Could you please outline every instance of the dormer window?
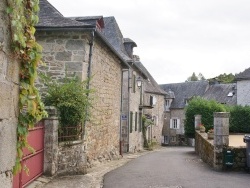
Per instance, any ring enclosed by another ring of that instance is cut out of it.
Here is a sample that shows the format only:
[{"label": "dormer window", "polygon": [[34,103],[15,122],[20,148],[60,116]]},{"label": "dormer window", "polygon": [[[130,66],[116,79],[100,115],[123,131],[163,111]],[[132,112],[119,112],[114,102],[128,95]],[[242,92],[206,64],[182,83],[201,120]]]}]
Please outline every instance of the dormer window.
[{"label": "dormer window", "polygon": [[231,97],[235,94],[234,91],[230,91],[227,96],[230,97]]}]

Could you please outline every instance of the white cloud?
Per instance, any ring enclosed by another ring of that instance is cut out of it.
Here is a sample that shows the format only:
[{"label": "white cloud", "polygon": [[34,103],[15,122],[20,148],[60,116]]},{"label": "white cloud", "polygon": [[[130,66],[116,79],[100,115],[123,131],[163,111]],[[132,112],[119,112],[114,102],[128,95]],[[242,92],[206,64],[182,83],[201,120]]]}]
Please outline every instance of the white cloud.
[{"label": "white cloud", "polygon": [[65,16],[90,16],[94,15],[113,16],[115,17],[124,36],[130,38],[136,42],[138,46],[134,52],[141,57],[142,62],[153,76],[158,83],[182,82],[194,72],[201,73],[207,78],[213,77],[223,73],[237,73],[244,70],[249,67],[250,55],[250,11],[250,1],[246,0],[202,0],[122,0],[118,1],[114,0],[107,0],[103,1],[99,0],[84,1],[80,0],[48,0]]}]

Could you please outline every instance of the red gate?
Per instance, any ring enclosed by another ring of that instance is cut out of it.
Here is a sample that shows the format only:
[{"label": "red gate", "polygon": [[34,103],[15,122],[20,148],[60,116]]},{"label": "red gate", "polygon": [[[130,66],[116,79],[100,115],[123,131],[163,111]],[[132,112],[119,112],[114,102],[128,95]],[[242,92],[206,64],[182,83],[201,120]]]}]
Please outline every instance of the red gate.
[{"label": "red gate", "polygon": [[24,153],[23,158],[21,162],[22,167],[26,166],[29,170],[29,174],[27,174],[23,169],[18,175],[14,176],[13,183],[13,188],[22,188],[26,186],[26,185],[30,183],[37,178],[42,175],[43,171],[44,151],[44,121],[41,121],[37,123],[33,129],[29,130],[28,139],[27,137],[29,145],[36,151],[33,153],[29,151],[26,147],[23,151]]}]

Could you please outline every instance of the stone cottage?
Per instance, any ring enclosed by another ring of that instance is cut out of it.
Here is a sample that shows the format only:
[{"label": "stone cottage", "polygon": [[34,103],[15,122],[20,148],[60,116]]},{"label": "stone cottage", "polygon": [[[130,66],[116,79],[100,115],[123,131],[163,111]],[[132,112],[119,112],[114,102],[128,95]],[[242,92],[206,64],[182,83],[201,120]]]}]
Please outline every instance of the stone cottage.
[{"label": "stone cottage", "polygon": [[240,105],[244,106],[246,105],[250,105],[250,68],[247,68],[242,72],[236,75],[237,89],[237,104]]},{"label": "stone cottage", "polygon": [[237,96],[236,91],[236,84],[232,83],[233,84],[228,84],[210,83],[207,81],[193,81],[189,82],[168,84],[161,85],[161,88],[168,92],[169,96],[165,97],[166,102],[165,111],[166,109],[165,118],[165,124],[163,129],[163,133],[164,137],[163,144],[170,145],[179,145],[183,144],[184,140],[184,129],[185,113],[184,109],[188,104],[188,103],[193,97],[198,96],[202,97],[208,100],[215,100],[222,104],[232,105],[236,105],[236,100]]},{"label": "stone cottage", "polygon": [[[107,40],[101,32],[104,23],[102,17],[95,18],[93,22],[92,19],[84,21],[77,21],[73,19],[63,17],[59,11],[46,0],[40,0],[40,20],[36,28],[37,30],[36,35],[37,41],[43,46],[43,59],[46,66],[40,68],[40,71],[46,74],[55,80],[59,81],[67,75],[76,75],[83,80],[91,76],[91,79],[89,87],[95,90],[91,97],[95,98],[91,112],[92,116],[91,121],[86,123],[85,128],[84,142],[79,143],[79,151],[82,155],[86,155],[89,167],[96,162],[119,157],[120,144],[120,115],[122,100],[121,96],[122,86],[123,69],[128,69],[128,65],[120,55]],[[71,157],[65,156],[60,158],[66,163],[61,166],[71,168],[75,168],[75,166],[70,165],[70,161],[64,161]],[[41,91],[47,91],[43,84],[38,82]],[[70,154],[67,148],[62,149],[61,153]]]},{"label": "stone cottage", "polygon": [[12,187],[12,180],[13,176],[12,174],[12,170],[15,164],[16,156],[16,133],[18,113],[19,85],[19,65],[16,59],[13,58],[10,44],[11,40],[10,37],[10,21],[8,15],[5,13],[7,8],[6,1],[0,1],[0,10],[1,14],[0,21],[0,104],[1,102],[0,109],[0,187]]},{"label": "stone cottage", "polygon": [[[124,73],[123,78],[123,112],[122,110],[123,115],[121,120],[122,122],[122,140],[123,152],[132,152],[143,149],[142,126],[142,115],[148,115],[147,117],[154,119],[155,125],[148,128],[148,132],[147,136],[150,141],[152,138],[160,144],[161,143],[163,122],[164,104],[164,97],[166,92],[162,90],[151,75],[143,65],[140,61],[139,57],[133,54],[133,48],[137,46],[135,42],[129,38],[124,38],[116,21],[114,17],[104,17],[104,21],[105,25],[104,29],[102,30],[104,34],[117,51],[131,67],[128,70],[124,69],[123,72]],[[154,104],[152,103],[154,98]]]}]

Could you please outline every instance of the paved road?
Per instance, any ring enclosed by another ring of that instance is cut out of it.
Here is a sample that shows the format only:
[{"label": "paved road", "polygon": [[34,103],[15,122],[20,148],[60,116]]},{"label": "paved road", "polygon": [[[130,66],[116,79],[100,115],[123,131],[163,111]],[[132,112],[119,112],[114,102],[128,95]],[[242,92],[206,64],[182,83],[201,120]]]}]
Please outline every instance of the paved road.
[{"label": "paved road", "polygon": [[104,176],[104,188],[250,188],[250,174],[242,172],[217,172],[213,170],[200,160],[195,154],[193,148],[187,147],[167,147],[159,151],[148,154],[140,157],[115,170],[108,173]]}]

